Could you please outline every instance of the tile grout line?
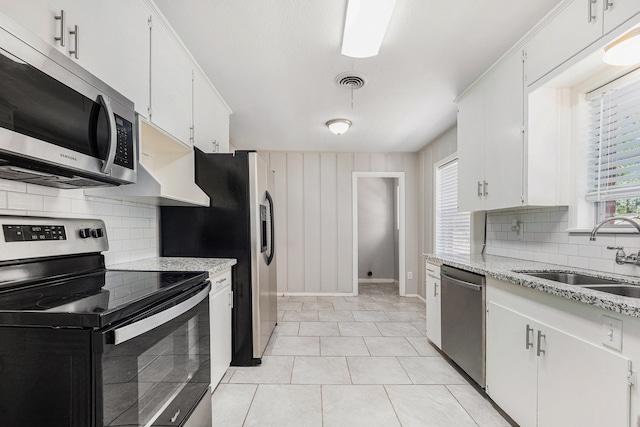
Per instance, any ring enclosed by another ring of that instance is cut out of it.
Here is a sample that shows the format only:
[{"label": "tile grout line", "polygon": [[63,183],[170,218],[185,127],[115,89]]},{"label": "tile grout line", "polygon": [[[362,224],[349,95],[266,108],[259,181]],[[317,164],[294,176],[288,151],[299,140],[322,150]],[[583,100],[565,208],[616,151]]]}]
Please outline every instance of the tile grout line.
[{"label": "tile grout line", "polygon": [[260,384],[257,384],[253,394],[251,400],[250,404],[243,419],[242,426],[243,426],[246,424],[249,413],[254,402],[255,398],[257,394],[258,389],[260,386]]},{"label": "tile grout line", "polygon": [[454,399],[464,411],[476,425],[477,426],[479,426],[478,422],[475,419],[467,410],[465,406],[458,399],[452,392],[449,388],[450,387],[448,386],[452,384],[442,384],[447,391]]},{"label": "tile grout line", "polygon": [[387,387],[387,385],[382,385],[388,400],[391,406],[398,421],[399,426],[402,427],[402,423],[396,409],[395,405],[394,405],[392,400],[389,395]]}]

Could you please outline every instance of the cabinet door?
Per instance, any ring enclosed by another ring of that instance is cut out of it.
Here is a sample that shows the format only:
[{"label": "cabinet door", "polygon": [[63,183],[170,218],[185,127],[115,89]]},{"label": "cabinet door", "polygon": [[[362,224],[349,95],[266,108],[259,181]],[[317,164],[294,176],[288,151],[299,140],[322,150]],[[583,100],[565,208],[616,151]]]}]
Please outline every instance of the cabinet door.
[{"label": "cabinet door", "polygon": [[[66,53],[69,46],[69,36],[68,31],[70,27],[70,0],[57,0],[44,2],[40,0],[0,0],[0,11],[14,20],[22,26],[27,29],[52,46]],[[62,29],[62,20],[56,20],[55,17],[60,15],[61,10],[65,10],[65,25]],[[64,31],[65,45],[63,48],[60,41],[56,41],[55,38],[60,36]]]},{"label": "cabinet door", "polygon": [[226,104],[222,99],[217,92],[214,91],[215,116],[214,121],[215,121],[214,132],[214,141],[216,141],[218,148],[218,152],[225,153],[229,153],[229,130],[230,122],[229,120],[230,112]]},{"label": "cabinet door", "polygon": [[427,336],[431,342],[441,349],[441,304],[440,267],[427,263],[426,266],[426,322]]},{"label": "cabinet door", "polygon": [[156,125],[186,145],[192,146],[191,134],[192,118],[192,68],[190,59],[176,38],[158,17],[154,15],[151,33],[151,121]]},{"label": "cabinet door", "polygon": [[543,76],[582,50],[602,36],[603,26],[602,17],[603,13],[601,3],[594,3],[587,0],[572,0],[558,14],[527,42],[526,80],[527,85],[531,85]]},{"label": "cabinet door", "polygon": [[[211,381],[213,390],[223,377],[231,362],[232,356],[231,317],[231,306],[232,302],[231,293],[231,273],[229,272],[212,277],[211,280],[213,287],[210,296],[210,327]],[[222,280],[222,283],[215,283]]]},{"label": "cabinet door", "polygon": [[522,427],[536,427],[537,371],[534,335],[537,325],[533,320],[493,302],[488,302],[487,306],[486,339],[486,391],[491,398]]},{"label": "cabinet door", "polygon": [[[143,1],[117,0],[106,2],[99,0],[72,0],[68,23],[79,26],[79,40],[80,46],[78,63],[93,74],[134,102],[136,111],[144,117],[148,117],[149,97],[149,62],[150,34],[148,20],[151,12]],[[69,42],[72,46],[76,39],[72,37]]]},{"label": "cabinet door", "polygon": [[605,9],[604,12],[604,34],[607,34],[635,15],[640,12],[640,0],[604,0],[603,5]]},{"label": "cabinet door", "polygon": [[541,326],[541,331],[544,336],[541,345],[545,353],[538,358],[538,425],[551,427],[580,426],[629,426],[630,388],[625,377],[630,369],[630,361],[621,355],[581,340],[552,327]]},{"label": "cabinet door", "polygon": [[194,87],[193,92],[194,114],[194,145],[201,149],[202,151],[211,153],[218,151],[214,145],[215,137],[215,117],[216,111],[215,98],[217,95],[203,74],[197,69],[194,74]]},{"label": "cabinet door", "polygon": [[464,212],[484,210],[484,198],[482,194],[482,186],[484,179],[484,101],[483,82],[479,82],[479,84],[472,88],[459,100],[458,107],[457,135],[458,141],[457,151],[458,155],[458,211]]},{"label": "cabinet door", "polygon": [[523,101],[523,63],[522,56],[519,52],[514,54],[504,62],[487,77],[484,87],[485,95],[485,141],[484,148],[485,178],[486,184],[484,189],[485,209],[489,210],[521,206],[523,190],[522,186],[523,174]]}]

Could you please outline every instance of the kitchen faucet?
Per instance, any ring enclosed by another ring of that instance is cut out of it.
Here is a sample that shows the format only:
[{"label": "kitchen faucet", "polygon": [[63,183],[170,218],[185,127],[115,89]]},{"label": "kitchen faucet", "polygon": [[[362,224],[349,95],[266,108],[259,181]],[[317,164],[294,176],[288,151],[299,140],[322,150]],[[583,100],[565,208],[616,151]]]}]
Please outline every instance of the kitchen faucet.
[{"label": "kitchen faucet", "polygon": [[[638,231],[640,234],[640,224],[633,219],[640,219],[640,214],[632,217],[616,216],[607,218],[597,224],[592,230],[590,234],[590,241],[595,241],[597,233],[602,226],[607,223],[615,220],[619,220],[627,222],[633,225]],[[640,267],[640,251],[636,254],[626,255],[622,246],[607,246],[607,249],[612,250],[617,250],[615,260],[617,264],[633,264]]]}]

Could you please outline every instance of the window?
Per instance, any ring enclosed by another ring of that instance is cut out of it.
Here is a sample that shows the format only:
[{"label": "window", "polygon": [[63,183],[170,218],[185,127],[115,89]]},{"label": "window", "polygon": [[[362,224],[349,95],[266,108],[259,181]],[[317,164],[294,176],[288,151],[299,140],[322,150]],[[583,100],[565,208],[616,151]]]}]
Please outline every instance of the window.
[{"label": "window", "polygon": [[611,216],[640,213],[640,75],[633,73],[610,83],[599,89],[588,94],[589,114],[587,171],[587,187],[586,201],[596,203],[596,222]]},{"label": "window", "polygon": [[471,221],[469,213],[459,213],[457,197],[458,179],[458,158],[449,158],[435,165],[435,252],[451,254],[470,254]]}]

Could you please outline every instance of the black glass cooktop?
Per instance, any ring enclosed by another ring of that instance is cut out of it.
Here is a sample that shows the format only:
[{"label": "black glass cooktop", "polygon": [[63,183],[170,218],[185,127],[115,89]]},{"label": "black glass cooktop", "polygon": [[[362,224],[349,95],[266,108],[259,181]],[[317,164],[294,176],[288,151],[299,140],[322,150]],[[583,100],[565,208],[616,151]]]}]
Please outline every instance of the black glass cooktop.
[{"label": "black glass cooktop", "polygon": [[67,279],[30,286],[24,289],[16,289],[0,293],[0,325],[84,326],[95,327],[102,327],[140,312],[203,283],[207,277],[207,272],[168,272],[101,270],[92,273]]}]

